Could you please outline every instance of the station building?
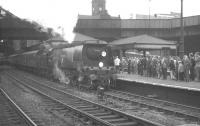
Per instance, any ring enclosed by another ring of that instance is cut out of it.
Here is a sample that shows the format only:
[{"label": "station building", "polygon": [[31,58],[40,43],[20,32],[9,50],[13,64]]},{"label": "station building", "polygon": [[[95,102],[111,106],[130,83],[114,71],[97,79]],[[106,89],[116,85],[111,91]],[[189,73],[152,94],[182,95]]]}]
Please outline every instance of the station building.
[{"label": "station building", "polygon": [[[79,15],[78,18],[76,25],[74,28],[74,32],[80,33],[83,34],[99,39],[109,42],[111,42],[115,40],[132,37],[144,34],[146,34],[150,36],[158,38],[175,42],[178,49],[183,44],[180,41],[181,28],[180,27],[180,18],[162,19],[122,19],[120,17],[114,17],[110,16],[106,10],[105,5],[101,6],[103,5],[101,4],[105,4],[105,0],[93,0],[92,3],[92,10],[100,10],[98,11],[94,11],[96,12],[89,16],[81,15]],[[186,54],[193,52],[200,51],[200,15],[196,15],[198,16],[183,17],[184,27],[184,45],[183,43],[184,48],[182,50]]]}]

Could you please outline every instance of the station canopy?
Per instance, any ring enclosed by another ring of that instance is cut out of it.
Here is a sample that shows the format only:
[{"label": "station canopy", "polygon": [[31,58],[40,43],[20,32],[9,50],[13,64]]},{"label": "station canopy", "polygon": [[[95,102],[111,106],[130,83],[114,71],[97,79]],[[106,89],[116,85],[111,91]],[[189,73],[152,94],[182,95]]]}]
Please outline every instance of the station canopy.
[{"label": "station canopy", "polygon": [[141,49],[148,50],[161,49],[165,48],[176,49],[176,43],[173,41],[169,41],[158,38],[144,34],[142,35],[137,36],[126,38],[125,38],[113,41],[110,43],[109,43],[113,48],[114,49]]},{"label": "station canopy", "polygon": [[41,25],[34,21],[30,21],[25,19],[22,19],[16,16],[7,10],[3,8],[0,5],[0,40],[45,40],[49,38],[50,37],[47,29],[46,29]]},{"label": "station canopy", "polygon": [[88,43],[90,43],[97,42],[97,41],[102,44],[107,44],[107,42],[102,40],[97,39],[83,34],[77,33],[76,32],[73,40],[73,42],[77,43],[80,42],[84,42],[84,41]]}]

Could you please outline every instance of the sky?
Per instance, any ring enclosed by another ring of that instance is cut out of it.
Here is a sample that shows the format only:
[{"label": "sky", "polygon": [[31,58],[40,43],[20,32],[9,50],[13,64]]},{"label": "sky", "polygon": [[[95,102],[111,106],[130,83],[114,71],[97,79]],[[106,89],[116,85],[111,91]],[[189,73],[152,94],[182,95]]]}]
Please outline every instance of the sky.
[{"label": "sky", "polygon": [[[21,18],[36,21],[44,26],[53,28],[56,32],[62,33],[58,27],[63,27],[66,40],[72,41],[74,36],[73,32],[73,28],[75,27],[78,15],[78,14],[85,15],[91,15],[92,0],[0,0],[0,4],[4,9],[8,10],[15,15]],[[108,12],[111,16],[116,16],[120,15],[121,19],[129,19],[133,15],[140,14],[144,14],[149,15],[149,11],[152,16],[156,13],[163,14],[168,14],[171,12],[180,12],[181,6],[181,0],[106,0],[106,8]],[[200,15],[200,0],[184,0],[183,7],[183,15],[185,16]]]}]

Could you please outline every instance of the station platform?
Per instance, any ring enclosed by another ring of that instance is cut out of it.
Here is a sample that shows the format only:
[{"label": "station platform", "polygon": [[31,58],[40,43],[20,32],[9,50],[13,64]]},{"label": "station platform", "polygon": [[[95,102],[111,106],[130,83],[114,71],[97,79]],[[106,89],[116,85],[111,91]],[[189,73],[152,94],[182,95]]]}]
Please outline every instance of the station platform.
[{"label": "station platform", "polygon": [[161,100],[163,100],[180,104],[200,108],[200,99],[199,101],[200,95],[200,82],[194,82],[196,81],[191,82],[187,82],[181,81],[172,80],[169,78],[166,80],[159,79],[150,77],[146,77],[139,75],[123,73],[119,73],[121,74],[117,74],[116,86],[115,89],[121,91],[127,92],[135,94],[153,98]]},{"label": "station platform", "polygon": [[200,82],[193,81],[189,82],[181,81],[172,80],[169,78],[166,80],[155,78],[150,77],[146,77],[139,75],[134,74],[120,73],[122,74],[117,74],[117,79],[120,80],[128,81],[133,82],[138,82],[138,83],[154,85],[174,88],[184,89],[188,90],[199,91],[200,93]]}]

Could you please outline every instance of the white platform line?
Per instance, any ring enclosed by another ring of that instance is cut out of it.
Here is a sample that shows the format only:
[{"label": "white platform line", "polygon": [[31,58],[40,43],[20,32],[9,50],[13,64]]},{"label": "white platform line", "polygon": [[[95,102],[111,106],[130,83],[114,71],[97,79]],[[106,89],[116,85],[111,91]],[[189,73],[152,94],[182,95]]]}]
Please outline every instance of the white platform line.
[{"label": "white platform line", "polygon": [[187,87],[183,86],[171,85],[160,83],[149,82],[136,80],[131,80],[133,79],[119,77],[119,78],[116,79],[123,80],[132,82],[136,82],[140,83],[153,85],[166,87],[175,88],[183,89],[188,90],[196,91],[200,91],[200,89],[196,88]]}]

